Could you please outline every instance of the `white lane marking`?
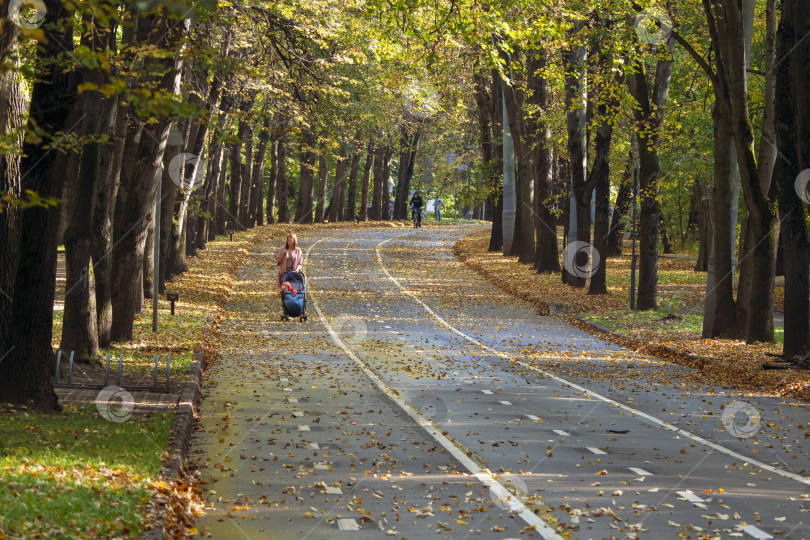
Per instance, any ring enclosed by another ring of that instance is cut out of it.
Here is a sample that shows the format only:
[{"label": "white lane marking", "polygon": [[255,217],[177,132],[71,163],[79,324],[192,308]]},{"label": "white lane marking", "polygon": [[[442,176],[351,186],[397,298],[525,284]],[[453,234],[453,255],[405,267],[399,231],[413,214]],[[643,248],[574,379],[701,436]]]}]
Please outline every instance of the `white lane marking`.
[{"label": "white lane marking", "polygon": [[604,451],[598,448],[594,447],[586,447],[587,450],[594,454],[599,455],[605,455],[608,454]]},{"label": "white lane marking", "polygon": [[535,415],[529,414],[524,415],[529,419],[533,421],[537,421],[541,419]]},{"label": "white lane marking", "polygon": [[283,388],[283,391],[287,392],[291,392],[294,390],[291,388]]},{"label": "white lane marking", "polygon": [[737,530],[744,532],[756,539],[765,540],[774,538],[773,536],[763,531],[757,527],[752,525],[748,525],[742,526],[738,525]]},{"label": "white lane marking", "polygon": [[342,490],[338,487],[330,486],[326,488],[326,493],[329,494],[333,494],[342,495]]},{"label": "white lane marking", "polygon": [[522,361],[509,354],[490,347],[459,330],[450,324],[412,293],[404,288],[399,281],[390,274],[382,261],[380,247],[393,240],[411,233],[404,233],[380,242],[376,248],[378,262],[383,272],[400,290],[404,294],[409,296],[420,305],[447,329],[495,355],[510,361],[516,364],[539,373],[561,384],[600,400],[650,423],[659,428],[673,432],[691,439],[717,451],[760,468],[810,486],[810,478],[778,468],[739,453],[680,428],[651,415],[611,399],[587,388],[558,376],[550,372]]},{"label": "white lane marking", "polygon": [[289,379],[285,377],[283,377],[279,379],[281,383],[282,382],[289,382]]},{"label": "white lane marking", "polygon": [[684,498],[689,502],[696,503],[701,503],[706,501],[700,497],[699,497],[692,492],[693,491],[677,491],[676,494]]},{"label": "white lane marking", "polygon": [[338,526],[339,530],[344,531],[359,531],[360,529],[357,523],[354,519],[348,518],[342,518],[338,520]]},{"label": "white lane marking", "polygon": [[569,433],[563,430],[556,429],[552,431],[558,435],[566,437],[570,435]]},{"label": "white lane marking", "polygon": [[316,463],[315,462],[314,467],[316,470],[328,470],[329,468],[328,464],[324,463]]},{"label": "white lane marking", "polygon": [[629,467],[628,469],[636,474],[640,475],[641,476],[650,476],[654,474],[650,472],[640,468],[634,467]]},{"label": "white lane marking", "polygon": [[499,401],[500,404],[507,406],[512,406],[513,404],[509,401]]},{"label": "white lane marking", "polygon": [[297,417],[301,417],[304,416],[304,413],[300,411],[295,411],[294,413],[293,411],[293,416]]},{"label": "white lane marking", "polygon": [[488,395],[492,395],[493,393],[492,391],[488,390],[482,390],[481,392],[484,394]]},{"label": "white lane marking", "polygon": [[310,427],[307,425],[299,425],[298,427],[298,431],[301,432],[310,431]]},{"label": "white lane marking", "polygon": [[[414,421],[440,444],[487,488],[491,491],[493,496],[503,501],[509,501],[510,511],[520,517],[531,527],[536,527],[536,531],[545,539],[563,540],[561,536],[541,518],[528,508],[501,484],[496,480],[492,474],[484,470],[446,437],[427,419],[391,390],[386,383],[357,356],[348,347],[335,331],[326,319],[310,286],[309,293],[310,297],[321,322],[324,326],[335,344],[350,358],[357,364],[371,381],[390,399],[410,416]],[[304,261],[305,266],[312,248],[326,239],[322,239],[312,244],[307,250]]]},{"label": "white lane marking", "polygon": [[318,444],[318,443],[311,442],[313,443],[309,443],[308,447],[311,449],[318,449],[320,448]]}]

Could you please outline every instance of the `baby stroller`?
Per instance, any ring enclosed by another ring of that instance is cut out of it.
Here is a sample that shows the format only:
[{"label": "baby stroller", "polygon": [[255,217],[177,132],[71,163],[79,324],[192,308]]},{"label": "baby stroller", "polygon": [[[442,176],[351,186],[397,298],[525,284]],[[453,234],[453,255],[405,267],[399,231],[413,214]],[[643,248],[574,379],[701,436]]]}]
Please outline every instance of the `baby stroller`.
[{"label": "baby stroller", "polygon": [[[301,321],[306,321],[307,317],[305,313],[306,303],[306,290],[305,279],[302,273],[298,272],[286,272],[282,278],[282,289],[281,300],[283,311],[281,318],[282,321],[286,321],[299,316]],[[286,285],[289,284],[289,289]]]}]

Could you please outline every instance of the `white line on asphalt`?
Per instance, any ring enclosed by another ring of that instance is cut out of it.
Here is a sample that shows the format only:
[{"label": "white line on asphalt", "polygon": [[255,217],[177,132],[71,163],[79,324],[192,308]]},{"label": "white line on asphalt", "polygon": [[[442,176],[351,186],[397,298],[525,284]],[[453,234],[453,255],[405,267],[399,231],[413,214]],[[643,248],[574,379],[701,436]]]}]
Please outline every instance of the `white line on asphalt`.
[{"label": "white line on asphalt", "polygon": [[525,417],[533,421],[537,421],[541,420],[538,416],[530,414],[526,414]]},{"label": "white line on asphalt", "polygon": [[326,493],[328,494],[332,494],[343,495],[342,490],[338,487],[330,486],[326,488]]},{"label": "white line on asphalt", "polygon": [[288,398],[288,402],[291,403],[298,403],[298,399],[296,398]]},{"label": "white line on asphalt", "polygon": [[570,434],[564,430],[554,429],[553,432],[558,435],[565,437],[569,436]]},{"label": "white line on asphalt", "polygon": [[297,417],[301,417],[304,416],[304,413],[300,411],[294,411],[293,414],[293,416]]},{"label": "white line on asphalt", "polygon": [[650,476],[653,474],[652,473],[643,469],[634,467],[629,467],[628,469],[636,474],[640,475],[641,476]]},{"label": "white line on asphalt", "polygon": [[493,393],[492,391],[488,390],[482,390],[481,392],[484,394],[488,395],[492,395]]},{"label": "white line on asphalt", "polygon": [[383,272],[400,290],[404,294],[409,296],[429,313],[440,323],[452,332],[466,339],[472,343],[500,357],[526,368],[542,374],[551,379],[627,412],[660,428],[682,435],[722,453],[760,468],[799,482],[810,486],[810,478],[778,468],[739,453],[680,428],[658,418],[606,397],[571,381],[569,381],[550,372],[522,361],[511,355],[493,348],[457,329],[446,321],[426,304],[412,293],[403,287],[401,283],[389,273],[382,260],[380,249],[386,243],[411,233],[404,233],[383,241],[378,244],[375,250],[379,264]]},{"label": "white line on asphalt", "polygon": [[311,442],[308,446],[311,449],[318,449],[320,448],[318,444],[318,443]]},{"label": "white line on asphalt", "polygon": [[684,498],[689,502],[696,503],[701,503],[706,501],[699,497],[690,491],[686,490],[687,491],[677,491],[676,494]]},{"label": "white line on asphalt", "polygon": [[[537,532],[545,539],[563,540],[561,536],[541,518],[527,508],[489,473],[480,467],[436,428],[432,423],[392,391],[384,381],[377,376],[375,372],[353,353],[335,331],[326,319],[310,287],[309,293],[320,320],[335,343],[350,358],[354,361],[380,390],[403,410],[421,427],[439,443],[459,462],[477,478],[485,487],[489,488],[493,496],[503,501],[509,501],[509,510],[523,519],[530,527],[534,527]],[[325,239],[321,239],[309,246],[306,252],[304,262],[305,266],[311,250]],[[357,529],[340,529],[344,530],[359,530]]]},{"label": "white line on asphalt", "polygon": [[500,404],[507,406],[512,406],[513,404],[509,401],[499,401]]},{"label": "white line on asphalt", "polygon": [[359,531],[360,529],[357,523],[354,519],[348,518],[342,518],[338,520],[338,524],[339,530],[344,531]]},{"label": "white line on asphalt", "polygon": [[301,432],[310,431],[310,427],[307,425],[299,425],[297,430]]},{"label": "white line on asphalt", "polygon": [[599,455],[605,455],[608,454],[604,451],[598,448],[594,447],[586,447],[587,450],[594,454]]},{"label": "white line on asphalt", "polygon": [[752,525],[748,525],[742,526],[738,525],[737,529],[746,533],[756,539],[763,540],[771,539],[775,538],[772,535],[768,534],[757,527]]},{"label": "white line on asphalt", "polygon": [[289,382],[289,379],[285,377],[279,379],[281,383],[282,382]]},{"label": "white line on asphalt", "polygon": [[317,463],[313,465],[316,470],[328,470],[329,468],[328,464],[324,463]]}]

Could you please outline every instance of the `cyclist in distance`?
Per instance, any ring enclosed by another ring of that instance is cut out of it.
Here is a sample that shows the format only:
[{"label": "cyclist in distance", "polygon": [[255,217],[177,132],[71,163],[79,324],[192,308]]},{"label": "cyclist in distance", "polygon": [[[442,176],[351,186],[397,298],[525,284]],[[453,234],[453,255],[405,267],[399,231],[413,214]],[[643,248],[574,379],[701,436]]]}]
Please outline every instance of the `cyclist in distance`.
[{"label": "cyclist in distance", "polygon": [[422,213],[423,201],[418,191],[415,191],[412,197],[410,202],[410,206],[412,210],[412,216],[414,223],[415,228],[421,227],[421,217]]}]

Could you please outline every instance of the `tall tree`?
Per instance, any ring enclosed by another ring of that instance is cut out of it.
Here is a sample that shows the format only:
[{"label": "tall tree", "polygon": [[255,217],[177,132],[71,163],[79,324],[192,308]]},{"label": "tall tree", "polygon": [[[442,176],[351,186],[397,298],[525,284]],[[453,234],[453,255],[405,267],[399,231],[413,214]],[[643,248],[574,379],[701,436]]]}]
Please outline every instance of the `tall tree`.
[{"label": "tall tree", "polygon": [[[59,410],[58,400],[51,383],[54,355],[52,347],[52,325],[56,270],[56,250],[59,213],[55,207],[34,206],[22,212],[19,219],[17,267],[10,294],[11,304],[5,352],[0,363],[0,402],[28,403],[41,410]],[[32,89],[27,128],[31,133],[41,130],[50,134],[62,132],[71,126],[64,125],[76,92],[77,81],[70,66],[61,61],[72,50],[73,14],[60,0],[44,0],[47,11],[42,28],[46,39],[38,43],[36,60],[39,76]],[[20,185],[22,191],[30,190],[45,198],[60,196],[62,177],[53,167],[57,154],[34,140],[25,140],[20,167],[24,172]],[[59,144],[52,134],[51,144]]]}]

